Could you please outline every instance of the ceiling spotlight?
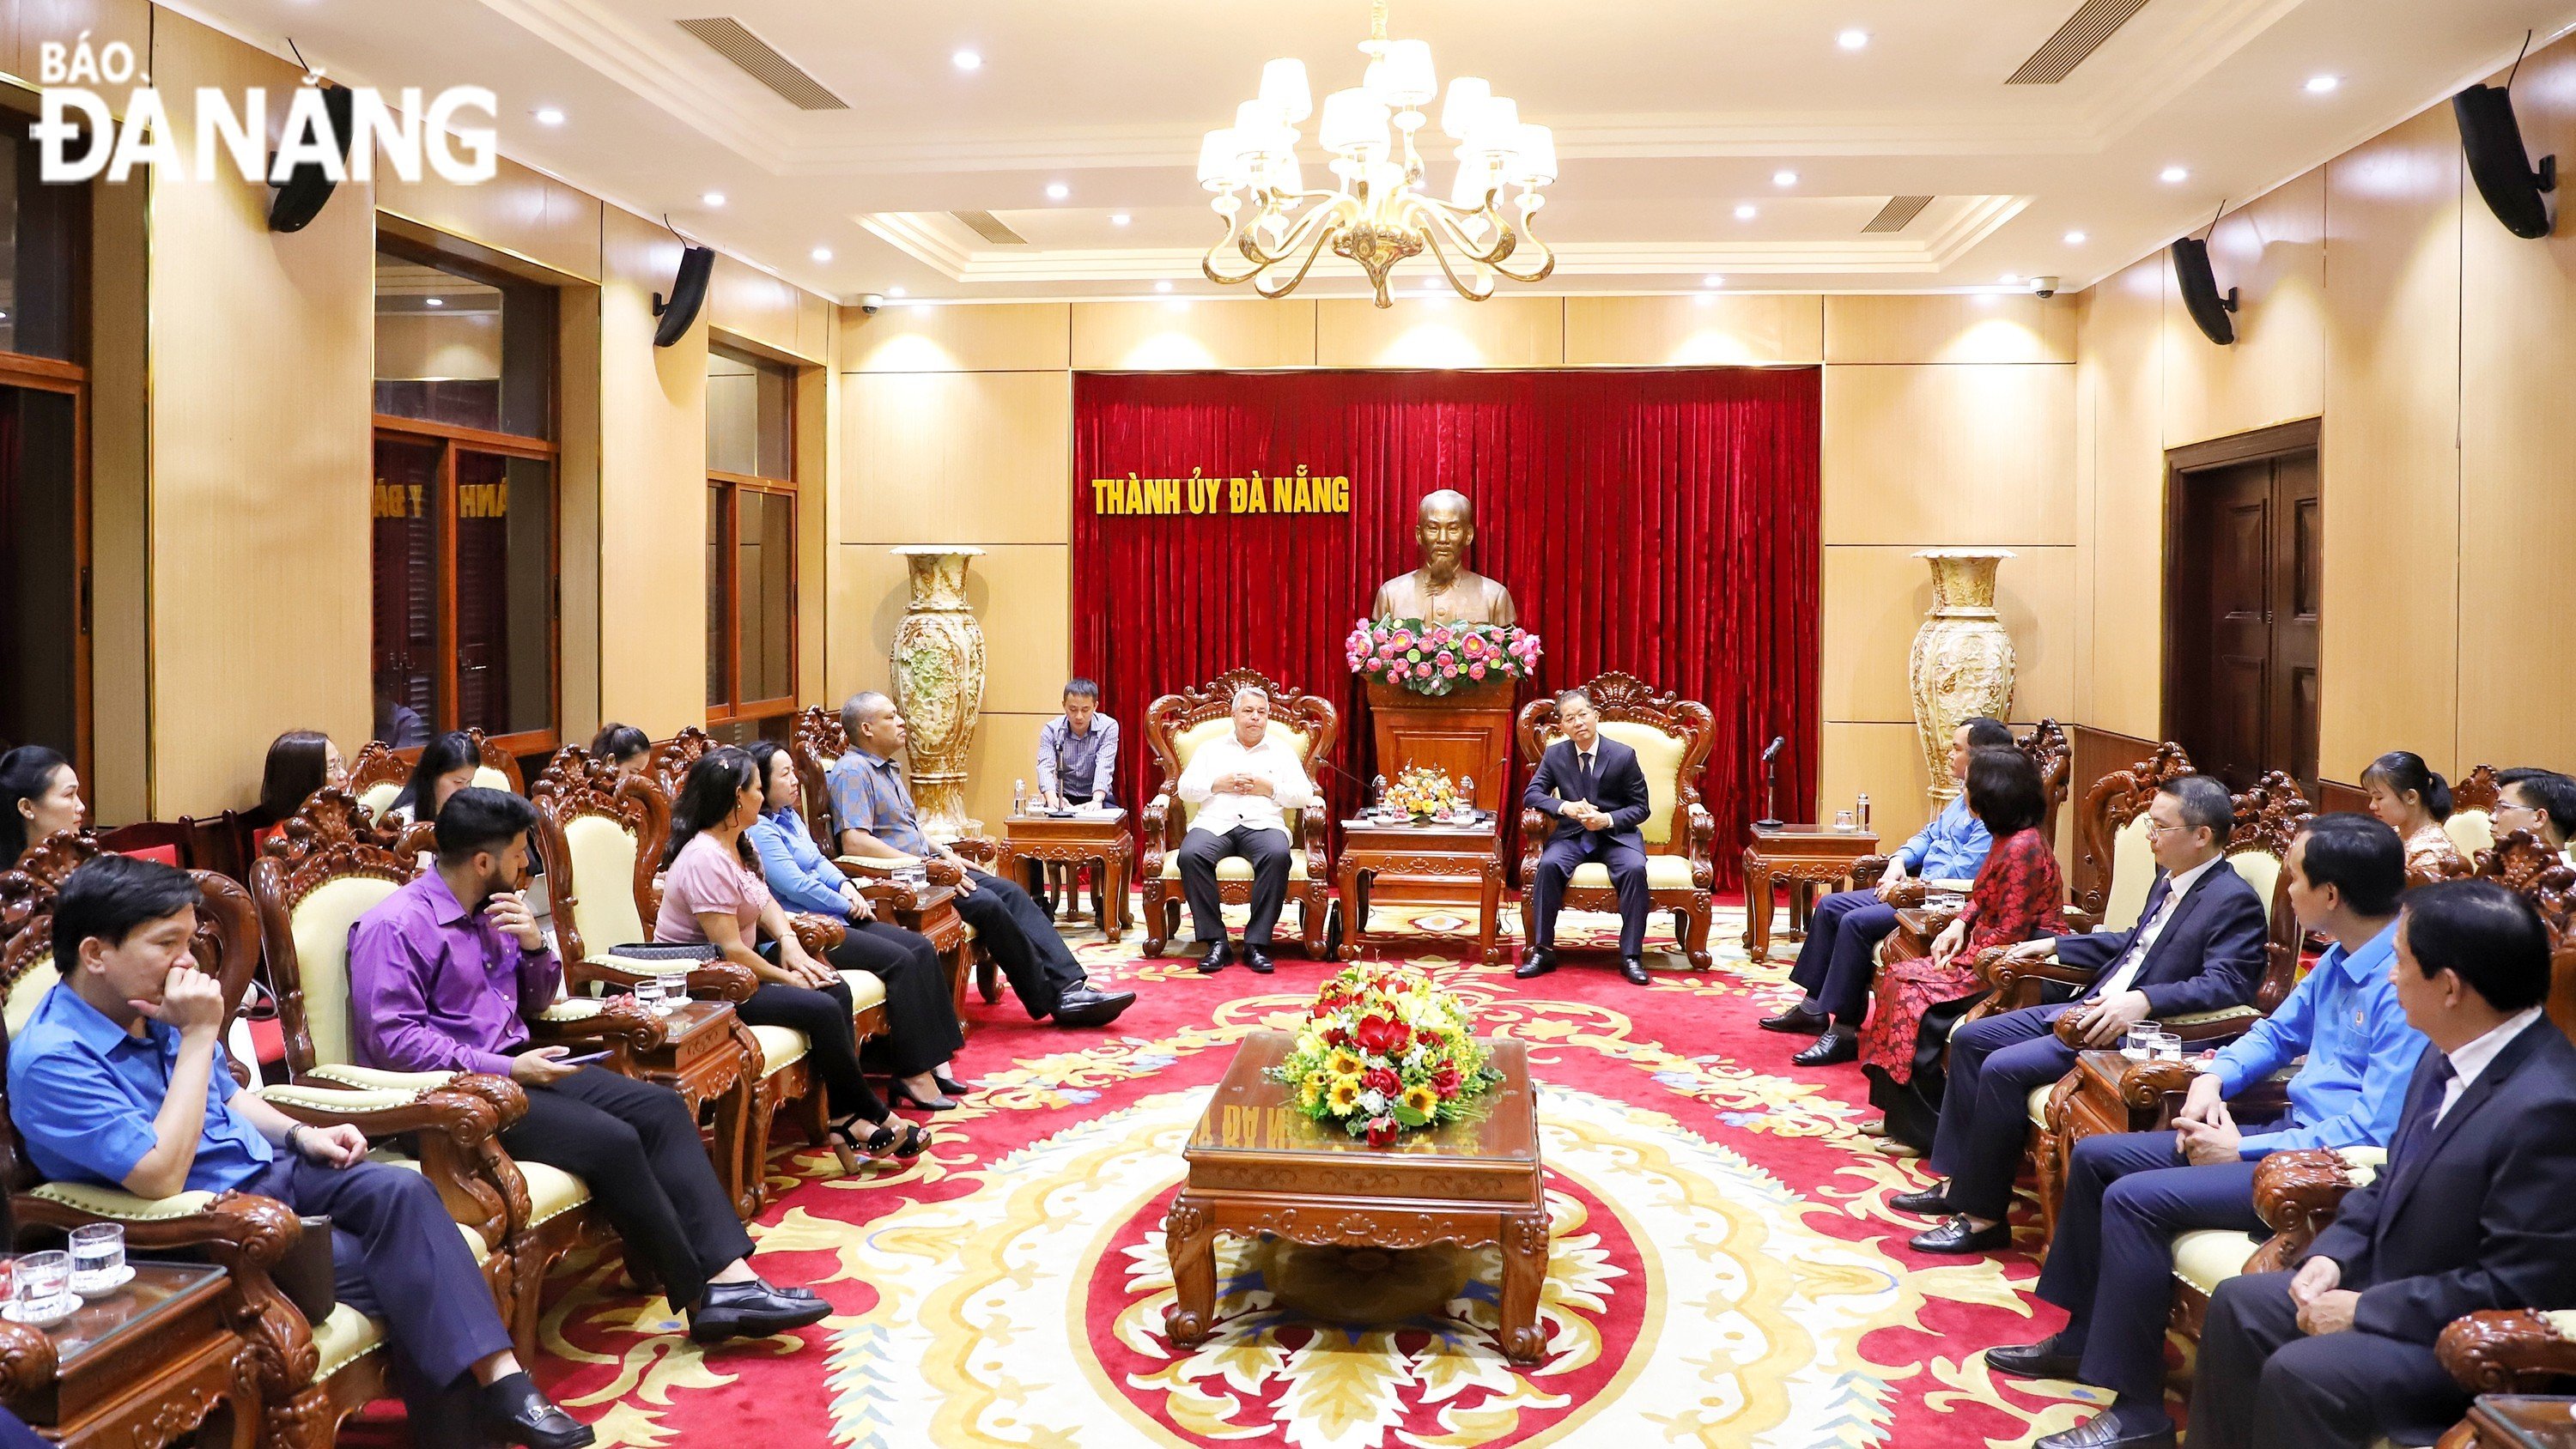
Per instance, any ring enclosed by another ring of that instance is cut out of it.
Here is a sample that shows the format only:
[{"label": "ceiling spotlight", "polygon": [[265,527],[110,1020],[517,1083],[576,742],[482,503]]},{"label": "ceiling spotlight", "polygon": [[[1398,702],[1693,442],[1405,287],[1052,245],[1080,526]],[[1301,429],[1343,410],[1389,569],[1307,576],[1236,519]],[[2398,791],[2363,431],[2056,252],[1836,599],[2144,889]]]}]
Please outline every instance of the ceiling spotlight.
[{"label": "ceiling spotlight", "polygon": [[952,54],[952,64],[961,71],[974,71],[979,69],[983,63],[980,54],[970,49],[960,49]]},{"label": "ceiling spotlight", "polygon": [[726,195],[720,191],[709,191],[702,196],[702,203],[709,207],[723,207],[726,203]]},{"label": "ceiling spotlight", "polygon": [[2086,233],[2080,230],[2071,230],[2062,238],[2067,245],[2083,245],[2087,239]]},{"label": "ceiling spotlight", "polygon": [[2159,174],[2159,180],[2168,184],[2175,184],[2185,181],[2191,175],[2187,168],[2178,165],[2164,167]]},{"label": "ceiling spotlight", "polygon": [[1796,185],[1799,179],[1798,172],[1783,169],[1774,173],[1771,179],[1774,185],[1780,187],[1788,187]]},{"label": "ceiling spotlight", "polygon": [[433,308],[444,307],[444,298],[432,296],[425,299],[425,306]]},{"label": "ceiling spotlight", "polygon": [[2018,285],[2021,280],[2017,273],[2005,273],[2001,278],[2002,284],[2009,286]]},{"label": "ceiling spotlight", "polygon": [[1850,28],[1840,32],[1837,37],[1837,43],[1843,50],[1856,51],[1866,47],[1871,39],[1866,29]]},{"label": "ceiling spotlight", "polygon": [[1739,220],[1750,220],[1756,217],[1759,209],[1754,205],[1749,203],[1738,204],[1734,209],[1734,216]]},{"label": "ceiling spotlight", "polygon": [[543,107],[534,112],[534,118],[541,124],[548,126],[559,126],[565,123],[566,117],[563,111],[554,107]]},{"label": "ceiling spotlight", "polygon": [[1169,279],[1159,280],[1155,283],[1155,290],[1159,293],[1169,293],[1173,291],[1173,284]]},{"label": "ceiling spotlight", "polygon": [[1045,189],[1045,193],[1048,199],[1055,201],[1062,201],[1068,198],[1070,193],[1068,185],[1059,182],[1049,184]]},{"label": "ceiling spotlight", "polygon": [[833,253],[828,247],[815,247],[811,253],[811,259],[818,263],[827,263],[833,259]]},{"label": "ceiling spotlight", "polygon": [[2330,74],[2321,74],[2309,78],[2305,84],[2305,90],[2312,94],[2325,94],[2336,90],[2340,84],[2340,78]]},{"label": "ceiling spotlight", "polygon": [[896,298],[903,298],[906,294],[906,288],[899,286],[892,286],[887,289],[887,295]]},{"label": "ceiling spotlight", "polygon": [[1723,275],[1716,274],[1709,274],[1703,278],[1703,286],[1709,288],[1721,287],[1724,283]]},{"label": "ceiling spotlight", "polygon": [[1122,227],[1129,225],[1131,221],[1130,215],[1124,212],[1112,214],[1109,219],[1112,225]]}]

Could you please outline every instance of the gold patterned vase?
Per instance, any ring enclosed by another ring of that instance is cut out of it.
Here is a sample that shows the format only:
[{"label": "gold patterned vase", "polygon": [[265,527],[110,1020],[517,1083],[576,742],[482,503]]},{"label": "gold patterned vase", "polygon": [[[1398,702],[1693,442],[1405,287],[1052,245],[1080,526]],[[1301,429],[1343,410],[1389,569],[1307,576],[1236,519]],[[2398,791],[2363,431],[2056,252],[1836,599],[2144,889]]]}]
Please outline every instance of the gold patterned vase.
[{"label": "gold patterned vase", "polygon": [[2009,721],[2015,682],[2015,649],[1995,607],[1997,565],[2014,555],[2006,549],[1924,549],[1913,556],[1929,561],[1934,583],[1934,602],[1912,643],[1909,666],[1913,710],[1932,783],[1930,793],[1936,810],[1960,793],[1960,784],[1949,775],[1946,752],[1960,724],[1980,715]]},{"label": "gold patterned vase", "polygon": [[975,833],[981,823],[967,818],[965,806],[966,762],[980,716],[986,673],[985,639],[966,599],[965,583],[970,561],[985,551],[972,547],[925,545],[893,548],[908,564],[910,597],[892,644],[891,661],[896,702],[908,726],[909,784],[924,830],[934,841],[947,842]]}]

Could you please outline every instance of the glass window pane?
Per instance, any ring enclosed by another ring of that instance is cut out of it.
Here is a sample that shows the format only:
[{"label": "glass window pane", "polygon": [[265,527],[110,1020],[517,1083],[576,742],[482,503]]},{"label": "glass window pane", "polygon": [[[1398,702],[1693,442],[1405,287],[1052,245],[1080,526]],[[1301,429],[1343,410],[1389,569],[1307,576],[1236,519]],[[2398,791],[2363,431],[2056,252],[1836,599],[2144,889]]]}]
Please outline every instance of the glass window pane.
[{"label": "glass window pane", "polygon": [[725,603],[730,588],[723,539],[726,494],[732,490],[724,485],[712,485],[708,491],[705,529],[706,545],[706,632],[705,636],[706,702],[711,706],[724,706],[732,702],[727,680]]},{"label": "glass window pane", "polygon": [[74,483],[74,407],[71,395],[0,387],[0,747],[37,743],[78,758],[76,701],[79,592]]},{"label": "glass window pane", "polygon": [[793,481],[792,397],[795,378],[790,370],[774,364],[712,349],[709,354],[707,400],[709,470]]},{"label": "glass window pane", "polygon": [[551,438],[552,370],[556,346],[553,290],[533,283],[489,283],[395,254],[379,252],[376,279],[376,409],[377,413],[540,438]]},{"label": "glass window pane", "polygon": [[0,129],[0,350],[58,359],[75,359],[79,277],[74,264],[91,194],[87,186],[42,184],[38,176],[38,147],[11,128]]},{"label": "glass window pane", "polygon": [[384,706],[386,701],[436,721],[436,593],[438,444],[380,434],[376,440],[373,503],[373,671],[378,720],[389,720],[396,712]]},{"label": "glass window pane", "polygon": [[736,582],[739,596],[739,650],[742,702],[779,699],[793,693],[791,596],[794,564],[794,497],[745,489],[739,492]]},{"label": "glass window pane", "polygon": [[493,735],[550,729],[553,723],[551,612],[554,561],[550,465],[541,460],[507,458],[459,449],[456,460],[457,728],[480,728]]}]

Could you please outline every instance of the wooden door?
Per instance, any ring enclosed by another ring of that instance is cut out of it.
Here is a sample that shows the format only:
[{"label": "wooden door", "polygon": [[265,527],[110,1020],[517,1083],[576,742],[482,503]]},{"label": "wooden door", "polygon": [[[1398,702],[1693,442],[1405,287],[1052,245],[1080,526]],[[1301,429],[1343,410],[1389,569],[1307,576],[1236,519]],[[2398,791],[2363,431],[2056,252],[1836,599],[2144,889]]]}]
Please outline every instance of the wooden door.
[{"label": "wooden door", "polygon": [[2267,771],[2281,770],[2312,784],[2316,778],[2321,496],[2313,423],[2175,451],[2169,461],[2165,734],[2184,745],[2200,768],[2242,791]]}]

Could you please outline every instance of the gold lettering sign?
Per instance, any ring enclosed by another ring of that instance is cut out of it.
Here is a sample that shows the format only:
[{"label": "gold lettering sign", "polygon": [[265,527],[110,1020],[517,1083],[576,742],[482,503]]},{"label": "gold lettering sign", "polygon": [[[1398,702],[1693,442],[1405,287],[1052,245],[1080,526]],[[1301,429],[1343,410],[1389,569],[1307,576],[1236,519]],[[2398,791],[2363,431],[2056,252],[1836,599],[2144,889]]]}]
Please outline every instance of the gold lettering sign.
[{"label": "gold lettering sign", "polygon": [[1318,475],[1301,463],[1292,472],[1267,475],[1256,469],[1243,476],[1210,477],[1195,467],[1187,477],[1145,478],[1132,471],[1123,477],[1089,479],[1093,509],[1098,516],[1166,516],[1224,514],[1349,514],[1351,479],[1343,475]]}]

